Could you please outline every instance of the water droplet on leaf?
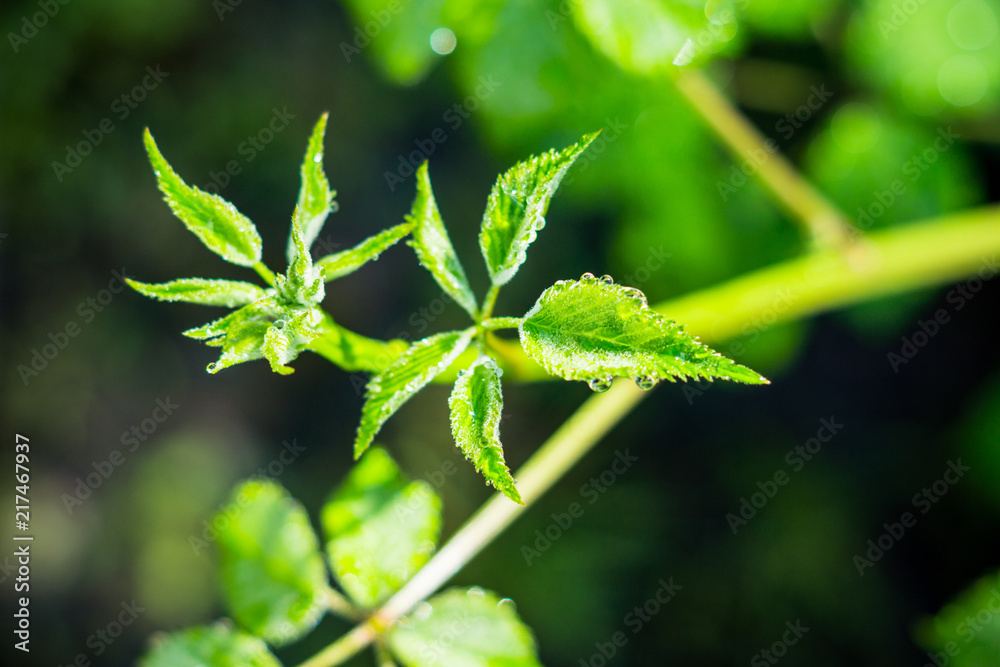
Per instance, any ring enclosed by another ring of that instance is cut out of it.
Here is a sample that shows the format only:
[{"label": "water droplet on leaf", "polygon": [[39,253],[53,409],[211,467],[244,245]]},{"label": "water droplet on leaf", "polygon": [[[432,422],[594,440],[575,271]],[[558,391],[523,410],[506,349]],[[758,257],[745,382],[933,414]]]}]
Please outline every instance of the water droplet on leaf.
[{"label": "water droplet on leaf", "polygon": [[637,376],[635,379],[635,383],[638,388],[642,390],[649,390],[656,386],[657,382],[655,378],[647,376]]},{"label": "water droplet on leaf", "polygon": [[601,276],[600,280],[604,283],[609,285],[614,283],[612,276],[611,276],[607,274]]},{"label": "water droplet on leaf", "polygon": [[284,329],[286,322],[283,320],[279,320],[274,321],[274,326],[279,330],[280,330]]},{"label": "water droplet on leaf", "polygon": [[217,366],[218,365],[214,362],[207,364],[206,370],[210,373],[214,373]]},{"label": "water droplet on leaf", "polygon": [[594,273],[586,272],[580,276],[580,281],[586,281],[593,280],[595,277]]},{"label": "water droplet on leaf", "polygon": [[604,377],[596,377],[589,380],[588,385],[591,390],[598,393],[602,393],[607,391],[611,388],[614,378],[611,376],[606,376]]}]

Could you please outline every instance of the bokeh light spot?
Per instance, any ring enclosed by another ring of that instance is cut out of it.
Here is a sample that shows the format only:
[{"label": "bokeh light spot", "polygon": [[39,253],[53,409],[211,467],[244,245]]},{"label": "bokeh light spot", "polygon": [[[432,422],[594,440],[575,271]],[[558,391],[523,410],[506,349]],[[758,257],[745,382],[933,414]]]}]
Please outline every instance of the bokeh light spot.
[{"label": "bokeh light spot", "polygon": [[960,47],[967,50],[976,50],[984,48],[995,40],[1000,29],[994,9],[981,0],[960,0],[949,12],[946,21],[946,28],[951,39]]},{"label": "bokeh light spot", "polygon": [[955,106],[963,107],[972,105],[982,99],[986,92],[989,84],[987,72],[978,58],[971,55],[957,55],[946,61],[939,69],[937,80],[939,92],[946,101]]},{"label": "bokeh light spot", "polygon": [[882,131],[882,123],[876,110],[867,104],[859,102],[853,102],[844,105],[836,111],[831,121],[831,133],[834,140],[843,150],[852,153],[861,153],[870,149],[877,141]]},{"label": "bokeh light spot", "polygon": [[430,43],[432,50],[441,55],[446,55],[453,52],[457,44],[457,38],[452,30],[446,27],[439,27],[433,31],[430,37]]}]

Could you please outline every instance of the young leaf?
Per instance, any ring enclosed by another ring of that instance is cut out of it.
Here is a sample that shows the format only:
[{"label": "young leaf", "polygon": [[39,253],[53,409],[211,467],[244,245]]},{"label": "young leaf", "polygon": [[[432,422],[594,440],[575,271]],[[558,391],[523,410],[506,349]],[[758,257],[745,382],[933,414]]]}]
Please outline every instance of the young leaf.
[{"label": "young leaf", "polygon": [[702,344],[678,324],[649,308],[642,291],[612,283],[609,277],[598,279],[586,273],[579,281],[560,281],[545,291],[527,314],[519,327],[520,339],[526,353],[550,373],[568,380],[585,380],[596,391],[606,390],[615,376],[632,377],[641,388],[649,389],[661,380],[679,378],[727,379],[752,384],[767,384],[767,380],[755,372],[732,361]]},{"label": "young leaf", "polygon": [[234,493],[233,500],[220,515],[218,537],[224,596],[231,615],[243,628],[275,645],[280,645],[301,637],[312,629],[326,610],[328,588],[326,572],[318,541],[303,507],[280,486],[272,481],[253,480],[243,483]]},{"label": "young leaf", "polygon": [[126,278],[126,283],[141,294],[162,301],[178,301],[215,306],[235,307],[247,305],[266,297],[267,293],[260,287],[249,282],[195,278],[180,279],[160,284],[144,283]]},{"label": "young leaf", "polygon": [[513,602],[501,599],[493,593],[473,588],[468,590],[452,589],[431,599],[388,632],[388,646],[405,667],[454,667],[458,666],[505,667],[541,667],[531,631],[516,614]]},{"label": "young leaf", "polygon": [[191,628],[153,639],[153,646],[139,661],[139,667],[282,667],[263,641],[221,622],[211,626]]},{"label": "young leaf", "polygon": [[327,314],[316,328],[318,336],[307,344],[307,348],[317,353],[346,371],[356,371],[379,372],[391,365],[409,346],[405,341],[398,339],[383,341],[368,338],[344,328],[335,323]]},{"label": "young leaf", "polygon": [[427,482],[409,482],[386,451],[377,447],[369,450],[351,472],[347,480],[331,497],[322,510],[321,519],[327,541],[326,549],[334,576],[349,596],[363,608],[372,609],[401,588],[431,557],[438,541],[441,521],[441,501]]},{"label": "young leaf", "polygon": [[161,154],[147,127],[144,134],[145,146],[158,181],[159,187],[175,215],[211,250],[231,263],[250,267],[260,261],[262,246],[261,238],[252,222],[242,214],[229,202],[218,196],[187,185],[172,168]]},{"label": "young leaf", "polygon": [[318,308],[301,312],[290,318],[277,320],[267,329],[261,349],[264,357],[268,359],[273,372],[285,375],[291,374],[295,370],[286,365],[291,361],[297,358],[299,352],[303,349],[318,335],[313,329],[313,323],[319,323],[323,317]]},{"label": "young leaf", "polygon": [[421,265],[428,269],[438,284],[450,296],[472,316],[476,317],[477,307],[476,300],[468,281],[464,270],[456,254],[442,220],[433,194],[426,160],[417,170],[417,194],[407,220],[415,223],[413,238],[409,243],[415,250]]},{"label": "young leaf", "polygon": [[410,233],[414,227],[414,223],[407,222],[385,230],[363,241],[353,248],[329,255],[316,262],[316,267],[322,270],[324,280],[328,282],[335,279],[354,272],[369,261],[377,260],[380,254]]},{"label": "young leaf", "polygon": [[404,403],[450,365],[467,347],[475,333],[474,327],[463,331],[445,332],[417,341],[409,348],[391,365],[369,381],[360,424],[357,431],[354,454],[356,459],[367,449],[382,426]]},{"label": "young leaf", "polygon": [[525,259],[527,248],[545,223],[544,217],[550,201],[562,179],[574,161],[599,133],[585,135],[579,142],[559,151],[552,150],[517,164],[498,178],[489,196],[479,238],[481,250],[494,285],[503,285],[511,279]]},{"label": "young leaf", "polygon": [[501,372],[494,360],[488,357],[481,357],[461,373],[455,384],[449,400],[452,432],[456,442],[466,456],[491,484],[514,502],[524,504],[505,461],[499,437],[499,431],[503,402],[500,379]]},{"label": "young leaf", "polygon": [[237,364],[262,358],[264,354],[263,348],[265,336],[271,325],[272,318],[280,316],[281,311],[272,296],[243,307],[224,317],[204,325],[183,332],[185,336],[204,341],[207,345],[223,348],[219,361],[209,364],[207,371],[213,374]]},{"label": "young leaf", "polygon": [[[336,193],[330,189],[329,183],[323,169],[323,145],[328,113],[324,113],[316,124],[310,137],[301,169],[301,184],[296,207],[302,216],[293,220],[293,225],[297,225],[302,235],[302,241],[307,251],[319,234],[329,213],[336,210],[336,204],[332,201]],[[293,261],[298,252],[292,233],[289,237],[286,254],[289,262]]]}]

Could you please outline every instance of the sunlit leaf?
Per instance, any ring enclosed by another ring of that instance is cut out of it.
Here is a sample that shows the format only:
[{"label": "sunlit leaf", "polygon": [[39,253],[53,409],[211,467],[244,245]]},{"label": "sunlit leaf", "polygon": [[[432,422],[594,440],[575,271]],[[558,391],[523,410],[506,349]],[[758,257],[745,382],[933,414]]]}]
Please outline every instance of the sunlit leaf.
[{"label": "sunlit leaf", "polygon": [[326,540],[326,549],[335,578],[351,598],[363,608],[374,608],[402,587],[430,558],[438,541],[441,519],[441,501],[426,481],[409,482],[386,451],[377,447],[370,449],[352,470],[347,480],[333,495],[323,508],[321,518]]},{"label": "sunlit leaf", "polygon": [[298,354],[318,335],[313,329],[314,323],[320,322],[323,316],[318,309],[302,311],[293,317],[285,319],[280,319],[271,324],[264,337],[262,348],[263,356],[267,358],[274,372],[285,375],[295,371],[286,364],[297,358]]},{"label": "sunlit leaf", "polygon": [[230,503],[221,510],[213,525],[217,526],[223,590],[228,608],[234,619],[244,628],[274,645],[280,645],[301,637],[313,628],[327,608],[328,588],[326,572],[318,541],[304,509],[279,485],[271,481],[251,480],[237,488]]},{"label": "sunlit leaf", "polygon": [[187,278],[156,284],[144,283],[126,278],[127,284],[143,295],[163,301],[179,301],[206,305],[232,307],[247,305],[268,296],[264,289],[252,283],[237,281],[196,278]]},{"label": "sunlit leaf", "polygon": [[406,236],[413,230],[415,223],[407,222],[383,231],[363,241],[355,247],[324,257],[316,262],[316,267],[322,270],[324,280],[327,282],[352,273],[368,262],[379,258],[380,254]]},{"label": "sunlit leaf", "polygon": [[453,589],[430,599],[388,632],[388,641],[390,649],[406,667],[541,667],[531,631],[518,616],[512,600],[502,600],[493,593],[476,588],[468,589]]},{"label": "sunlit leaf", "polygon": [[587,381],[593,390],[602,391],[608,389],[615,376],[632,378],[640,388],[648,389],[664,379],[672,381],[676,378],[728,379],[753,384],[767,383],[766,379],[749,369],[739,365],[702,344],[679,325],[649,308],[644,295],[637,289],[614,284],[609,279],[598,279],[588,274],[577,281],[560,281],[545,291],[525,317],[519,329],[520,339],[526,353],[552,374],[566,379]]},{"label": "sunlit leaf", "polygon": [[500,378],[501,372],[494,360],[488,357],[482,357],[461,373],[455,384],[449,400],[452,433],[458,446],[481,474],[501,492],[516,503],[524,504],[505,460],[499,437],[499,429],[503,407],[503,402]]},{"label": "sunlit leaf", "polygon": [[625,70],[647,75],[666,70],[675,64],[682,65],[694,62],[703,62],[718,53],[732,47],[730,43],[737,34],[737,24],[734,1],[710,2],[711,9],[703,2],[686,2],[682,0],[579,0],[574,5],[574,18],[579,29],[599,50]]},{"label": "sunlit leaf", "polygon": [[217,623],[211,626],[190,628],[161,637],[154,637],[152,647],[139,661],[140,667],[280,667],[280,663],[263,641],[223,623]]},{"label": "sunlit leaf", "polygon": [[211,250],[227,261],[244,266],[252,266],[260,260],[262,247],[261,239],[252,222],[242,214],[229,202],[218,196],[187,185],[172,168],[161,154],[147,127],[144,134],[145,145],[158,182],[159,187],[175,215]]},{"label": "sunlit leaf", "polygon": [[421,265],[428,269],[441,288],[474,318],[477,310],[476,300],[441,218],[432,190],[428,172],[428,166],[426,160],[417,171],[417,194],[408,219],[416,225],[413,231],[413,238],[409,243],[415,250]]},{"label": "sunlit leaf", "polygon": [[519,163],[499,177],[489,196],[479,238],[481,250],[494,285],[502,285],[510,280],[525,260],[527,249],[545,223],[545,216],[550,201],[561,181],[575,160],[598,134],[594,133],[585,136],[578,142],[560,151],[552,150]]},{"label": "sunlit leaf", "polygon": [[[328,116],[325,112],[316,124],[310,137],[301,169],[301,184],[296,207],[300,213],[298,219],[293,222],[300,229],[304,246],[308,249],[319,234],[329,213],[337,210],[333,198],[337,193],[331,190],[323,168],[323,144]],[[289,263],[293,260],[297,253],[294,235],[290,234],[286,250]]]},{"label": "sunlit leaf", "polygon": [[450,365],[468,346],[475,332],[474,327],[463,331],[454,331],[437,334],[416,342],[409,348],[390,366],[370,380],[367,387],[365,402],[355,444],[355,457],[359,457],[368,447],[384,423],[410,398]]}]

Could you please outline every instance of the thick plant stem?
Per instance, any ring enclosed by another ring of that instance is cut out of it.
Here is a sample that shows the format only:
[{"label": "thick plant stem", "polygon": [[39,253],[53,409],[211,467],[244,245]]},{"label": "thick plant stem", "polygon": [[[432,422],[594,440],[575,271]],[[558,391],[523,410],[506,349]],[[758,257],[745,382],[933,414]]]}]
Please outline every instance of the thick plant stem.
[{"label": "thick plant stem", "polygon": [[703,119],[723,142],[739,162],[747,161],[756,166],[756,174],[771,193],[804,228],[820,248],[833,247],[845,250],[850,248],[855,235],[846,216],[823,195],[799,174],[778,151],[773,139],[766,139],[703,74],[695,70],[680,73],[675,80],[676,87]]},{"label": "thick plant stem", "polygon": [[501,287],[492,283],[484,298],[484,301],[479,316],[479,321],[483,321],[489,319],[491,316]]},{"label": "thick plant stem", "polygon": [[358,653],[373,642],[376,636],[376,630],[373,623],[369,621],[356,626],[353,630],[328,646],[321,651],[299,665],[299,667],[328,667],[342,664]]}]

